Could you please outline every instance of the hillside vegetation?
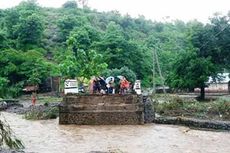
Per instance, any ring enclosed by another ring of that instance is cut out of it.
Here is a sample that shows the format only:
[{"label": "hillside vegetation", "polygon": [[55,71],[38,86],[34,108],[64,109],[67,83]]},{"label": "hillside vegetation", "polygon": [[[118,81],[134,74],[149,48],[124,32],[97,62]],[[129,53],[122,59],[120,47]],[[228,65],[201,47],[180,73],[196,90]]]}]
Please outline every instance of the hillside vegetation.
[{"label": "hillside vegetation", "polygon": [[151,86],[152,82],[160,83],[159,71],[153,80],[152,74],[153,64],[152,55],[155,48],[159,59],[159,64],[162,70],[165,84],[176,89],[192,89],[196,87],[203,89],[209,76],[217,77],[217,73],[225,71],[229,69],[230,55],[230,35],[229,16],[216,14],[210,19],[210,23],[204,24],[197,21],[193,21],[186,23],[178,20],[171,22],[158,22],[147,20],[142,15],[137,18],[133,18],[128,15],[122,16],[117,11],[107,12],[99,12],[86,7],[80,9],[75,1],[68,1],[60,8],[46,8],[40,7],[34,0],[22,1],[18,6],[8,9],[0,10],[0,86],[0,97],[13,96],[18,96],[24,85],[34,85],[41,84],[47,77],[54,76],[61,76],[62,79],[80,77],[88,80],[93,75],[97,76],[110,73],[121,69],[125,73],[132,73],[132,78],[142,79],[142,85],[146,87]]}]

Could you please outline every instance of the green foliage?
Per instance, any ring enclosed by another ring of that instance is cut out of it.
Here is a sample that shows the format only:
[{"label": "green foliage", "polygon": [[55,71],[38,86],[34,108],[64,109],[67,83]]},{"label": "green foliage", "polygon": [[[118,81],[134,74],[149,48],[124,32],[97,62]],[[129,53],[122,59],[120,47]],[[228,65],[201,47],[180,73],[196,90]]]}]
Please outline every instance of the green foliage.
[{"label": "green foliage", "polygon": [[58,107],[44,106],[36,106],[32,108],[31,107],[31,111],[30,109],[29,111],[25,113],[25,119],[30,120],[39,120],[50,119],[54,119],[58,117],[59,110]]},{"label": "green foliage", "polygon": [[76,29],[72,31],[67,41],[68,49],[66,52],[59,65],[60,66],[60,70],[63,77],[70,78],[81,77],[89,79],[92,76],[96,76],[101,74],[101,72],[107,68],[107,64],[104,62],[103,55],[98,53],[94,50],[90,49],[93,41],[97,40],[97,37],[94,32],[90,31],[94,28],[90,27],[87,26],[80,29]]},{"label": "green foliage", "polygon": [[1,51],[0,58],[0,64],[2,68],[0,70],[0,76],[3,77],[7,78],[10,82],[9,81],[10,85],[14,84],[14,83],[22,81],[22,77],[18,72],[19,68],[17,66],[22,64],[23,62],[23,57],[20,53],[20,52],[15,50],[9,49],[10,50],[5,50]]},{"label": "green foliage", "polygon": [[230,108],[230,103],[229,98],[226,98],[222,97],[210,102],[199,102],[193,99],[189,98],[183,98],[176,96],[170,96],[166,97],[156,98],[162,102],[157,102],[155,105],[155,109],[158,114],[165,116],[173,116],[177,117],[179,116],[192,117],[196,117],[204,119],[210,119],[229,120],[230,118],[230,112],[229,114]]},{"label": "green foliage", "polygon": [[71,50],[67,50],[63,56],[62,54],[63,59],[59,62],[59,67],[61,75],[62,76],[68,78],[75,78],[77,74],[78,71],[76,65],[76,58]]},{"label": "green foliage", "polygon": [[84,23],[84,18],[82,17],[75,17],[75,16],[71,14],[67,14],[69,15],[66,15],[59,19],[57,25],[59,28],[61,32],[60,34],[59,32],[60,37],[59,35],[61,41],[66,41],[70,33],[74,28],[79,27],[83,25],[84,25],[85,21]]},{"label": "green foliage", "polygon": [[14,39],[18,38],[17,37],[16,31],[17,27],[18,22],[19,24],[19,19],[20,17],[19,12],[15,9],[10,9],[6,11],[5,22],[5,27],[9,38]]},{"label": "green foliage", "polygon": [[9,148],[19,150],[19,149],[23,149],[24,147],[24,146],[21,140],[20,140],[14,136],[10,127],[6,122],[7,121],[4,121],[0,120],[0,146],[7,145]]},{"label": "green foliage", "polygon": [[186,53],[181,55],[181,57],[175,62],[174,67],[169,76],[167,81],[172,87],[177,88],[192,88],[199,87],[203,86],[206,81],[208,81],[208,77],[212,74],[215,69],[213,64],[210,59],[211,58],[206,58],[198,57],[196,53],[194,52],[188,52]]},{"label": "green foliage", "polygon": [[51,75],[54,69],[52,68],[53,64],[44,59],[43,55],[35,50],[31,50],[26,52],[22,52],[14,50],[4,50],[0,56],[0,65],[4,68],[0,70],[0,76],[8,80],[7,88],[5,90],[5,96],[14,96],[12,97],[18,96],[22,89],[24,84],[34,85],[38,85],[41,81],[41,80],[46,78]]},{"label": "green foliage", "polygon": [[229,16],[225,15],[216,15],[211,18],[209,24],[203,24],[196,21],[192,21],[187,23],[177,20],[172,22],[154,22],[147,20],[141,15],[137,18],[133,18],[128,15],[122,16],[117,11],[105,12],[98,12],[89,8],[80,9],[75,1],[68,1],[63,4],[62,8],[44,8],[39,6],[35,0],[22,1],[18,6],[8,9],[0,10],[0,72],[0,76],[8,80],[7,86],[17,95],[16,91],[20,91],[22,86],[28,84],[39,84],[49,76],[60,76],[64,79],[69,78],[89,78],[95,75],[101,75],[102,71],[106,69],[119,70],[125,66],[135,74],[130,76],[131,80],[140,79],[143,86],[147,87],[151,86],[153,80],[158,83],[160,79],[158,70],[156,78],[152,79],[152,71],[153,65],[152,52],[155,48],[159,58],[159,64],[162,70],[163,76],[171,87],[178,88],[191,88],[203,86],[209,75],[214,76],[225,69],[229,70],[230,53],[229,49],[230,35]]},{"label": "green foliage", "polygon": [[229,21],[229,17],[225,16],[216,16],[211,19],[211,24],[203,25],[196,22],[189,23],[190,29],[188,33],[188,37],[191,42],[189,47],[190,51],[188,51],[180,55],[181,56],[174,64],[173,70],[169,74],[167,81],[172,87],[181,88],[187,88],[192,89],[195,87],[201,88],[201,98],[204,99],[204,91],[205,83],[208,79],[209,76],[216,78],[218,73],[222,72],[226,69],[229,69],[229,65],[230,53],[226,43],[230,43],[230,38],[228,34],[230,32]]},{"label": "green foliage", "polygon": [[62,6],[63,8],[68,9],[76,9],[78,5],[77,5],[76,1],[72,0],[69,0],[65,2]]},{"label": "green foliage", "polygon": [[19,73],[25,75],[25,76],[27,79],[27,84],[36,85],[40,84],[42,79],[44,79],[50,76],[51,68],[49,62],[48,62],[43,58],[42,54],[34,50],[31,50],[24,53],[23,52],[24,61],[21,65],[21,68]]},{"label": "green foliage", "polygon": [[5,78],[4,77],[0,77],[0,97],[4,97],[6,95],[6,91],[7,87],[9,81]]},{"label": "green foliage", "polygon": [[66,55],[64,60],[60,62],[59,67],[60,67],[61,75],[66,78],[70,78],[81,77],[89,79],[92,76],[97,76],[101,74],[101,72],[107,68],[107,64],[103,62],[103,56],[95,51],[94,50],[90,50],[87,52],[86,52],[83,50],[79,50],[77,55],[74,55],[72,51],[68,51],[67,50]]},{"label": "green foliage", "polygon": [[205,89],[205,82],[209,81],[208,80],[208,77],[215,73],[216,68],[214,64],[212,63],[210,58],[199,57],[196,52],[192,51],[193,52],[188,52],[184,54],[182,54],[180,58],[175,62],[173,69],[168,77],[166,81],[170,86],[174,88],[185,89],[192,89],[197,88],[195,87],[201,88],[201,93],[200,98],[203,99],[205,98],[204,87]]},{"label": "green foliage", "polygon": [[1,41],[0,45],[0,49],[4,49],[9,47],[9,45],[7,41],[6,34],[6,32],[0,30],[0,43]]},{"label": "green foliage", "polygon": [[98,76],[107,68],[107,64],[103,62],[103,57],[100,53],[99,55],[95,50],[89,50],[88,53],[82,50],[79,50],[77,56],[76,55],[77,62],[79,73],[78,72],[78,77],[83,77],[89,79],[90,79],[91,76]]},{"label": "green foliage", "polygon": [[32,45],[39,45],[43,32],[44,29],[42,20],[39,14],[40,8],[37,4],[35,0],[27,0],[29,1],[24,1],[20,3],[17,7],[7,10],[6,9],[5,26],[8,37],[12,39],[12,43],[10,44],[14,47],[18,46],[17,47],[17,49],[24,49],[22,50],[30,49]]},{"label": "green foliage", "polygon": [[45,103],[43,104],[48,103],[46,104],[57,102],[61,102],[63,100],[62,97],[58,97],[48,96],[43,96],[39,95],[38,99],[39,103]]},{"label": "green foliage", "polygon": [[18,45],[23,48],[27,48],[27,44],[34,45],[39,45],[39,44],[41,41],[41,39],[43,31],[44,30],[42,21],[40,17],[36,14],[33,14],[24,19],[22,19],[21,23],[18,28],[17,30],[18,36]]}]

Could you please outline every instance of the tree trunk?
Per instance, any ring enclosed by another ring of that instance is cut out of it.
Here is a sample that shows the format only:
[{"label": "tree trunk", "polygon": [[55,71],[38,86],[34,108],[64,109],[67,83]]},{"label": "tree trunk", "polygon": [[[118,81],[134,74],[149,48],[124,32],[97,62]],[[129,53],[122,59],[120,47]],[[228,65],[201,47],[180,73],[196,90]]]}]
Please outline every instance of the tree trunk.
[{"label": "tree trunk", "polygon": [[230,95],[230,80],[228,83],[228,92]]},{"label": "tree trunk", "polygon": [[203,84],[200,88],[200,100],[204,100],[205,98],[205,86]]}]

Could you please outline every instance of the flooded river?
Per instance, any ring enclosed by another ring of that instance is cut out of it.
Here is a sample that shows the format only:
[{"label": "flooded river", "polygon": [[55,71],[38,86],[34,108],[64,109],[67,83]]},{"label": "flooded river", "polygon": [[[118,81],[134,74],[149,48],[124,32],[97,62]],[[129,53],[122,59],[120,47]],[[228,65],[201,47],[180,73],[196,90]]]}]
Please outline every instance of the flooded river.
[{"label": "flooded river", "polygon": [[161,125],[156,124],[140,125],[135,126],[131,125],[125,126],[86,126],[64,125],[58,125],[58,120],[34,121],[29,121],[24,119],[19,115],[3,112],[2,115],[11,126],[17,137],[19,137],[24,143],[26,147],[25,152],[42,153],[78,153],[103,152],[126,153],[230,153],[230,132],[217,132],[207,131],[191,130],[186,127],[181,126]]}]

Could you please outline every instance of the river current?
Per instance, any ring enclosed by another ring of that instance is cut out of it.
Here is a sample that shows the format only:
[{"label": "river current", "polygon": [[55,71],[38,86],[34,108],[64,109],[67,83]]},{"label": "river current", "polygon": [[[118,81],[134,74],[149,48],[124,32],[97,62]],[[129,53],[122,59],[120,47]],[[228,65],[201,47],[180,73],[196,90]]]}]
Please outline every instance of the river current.
[{"label": "river current", "polygon": [[130,125],[88,126],[66,125],[58,125],[58,119],[53,120],[31,121],[25,120],[22,116],[10,113],[2,112],[1,115],[10,125],[16,136],[22,140],[25,146],[25,152],[34,153],[85,153],[102,152],[125,153],[230,153],[230,132],[218,132],[210,131],[192,130],[186,127],[169,125],[150,124],[142,125]]}]

